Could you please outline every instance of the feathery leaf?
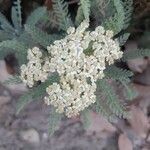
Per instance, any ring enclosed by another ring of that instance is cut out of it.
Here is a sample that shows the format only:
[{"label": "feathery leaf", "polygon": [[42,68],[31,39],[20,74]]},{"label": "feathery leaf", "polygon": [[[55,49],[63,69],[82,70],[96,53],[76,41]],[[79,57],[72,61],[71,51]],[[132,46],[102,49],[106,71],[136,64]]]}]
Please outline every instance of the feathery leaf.
[{"label": "feathery leaf", "polygon": [[49,46],[51,42],[52,43],[54,40],[58,39],[59,36],[55,34],[52,34],[50,35],[45,32],[34,26],[25,25],[25,28],[26,32],[32,36],[33,40],[41,45],[45,48],[47,48],[48,44]]},{"label": "feathery leaf", "polygon": [[132,100],[137,96],[137,92],[132,88],[134,87],[130,87],[127,85],[128,83],[127,84],[125,80],[120,80],[122,79],[119,80],[120,82],[124,87],[125,88],[124,95],[128,100]]},{"label": "feathery leaf", "polygon": [[16,76],[13,76],[3,82],[5,84],[18,84],[22,83],[22,81],[19,76],[15,75]]},{"label": "feathery leaf", "polygon": [[91,122],[90,110],[89,109],[85,109],[85,110],[81,112],[81,120],[84,128],[86,129],[90,126]]},{"label": "feathery leaf", "polygon": [[150,56],[150,49],[135,49],[137,50],[126,51],[124,52],[122,60],[123,59],[125,62],[127,60],[139,58],[143,57]]},{"label": "feathery leaf", "polygon": [[85,19],[89,21],[90,15],[90,9],[91,3],[90,5],[90,0],[80,0],[80,5],[82,9],[84,16]]},{"label": "feathery leaf", "polygon": [[5,31],[13,34],[15,31],[11,24],[9,23],[5,16],[1,13],[0,14],[0,27]]},{"label": "feathery leaf", "polygon": [[133,0],[123,0],[122,6],[123,4],[125,14],[124,23],[124,29],[126,29],[129,25],[131,21],[133,12]]},{"label": "feathery leaf", "polygon": [[105,69],[104,73],[106,77],[107,78],[111,79],[111,78],[116,80],[121,79],[129,78],[129,77],[133,76],[133,73],[130,71],[125,69],[119,68],[113,65],[111,66],[109,66],[109,67]]},{"label": "feathery leaf", "polygon": [[21,5],[21,1],[20,0],[17,0],[13,1],[13,3],[11,15],[12,15],[11,18],[14,26],[19,32],[21,30],[22,26],[22,18]]},{"label": "feathery leaf", "polygon": [[50,36],[49,35],[38,28],[34,26],[26,25],[25,26],[25,31],[32,36],[33,40],[40,44],[41,45],[46,48],[49,43],[50,39]]},{"label": "feathery leaf", "polygon": [[127,42],[127,41],[130,35],[130,33],[124,33],[124,34],[119,36],[117,39],[121,47],[122,46]]},{"label": "feathery leaf", "polygon": [[50,85],[55,82],[59,82],[59,76],[56,74],[52,74],[54,75],[51,75],[47,81],[43,83],[42,83],[36,87],[35,87],[31,89],[22,96],[20,97],[18,102],[17,105],[17,113],[18,113],[29,103],[34,100],[36,100],[42,97],[43,97],[43,96],[46,92],[46,88]]},{"label": "feathery leaf", "polygon": [[77,12],[77,14],[75,20],[75,24],[76,26],[80,25],[80,23],[84,20],[84,16],[83,11],[81,6],[79,6]]},{"label": "feathery leaf", "polygon": [[39,22],[41,18],[45,16],[46,12],[46,7],[39,7],[33,11],[27,19],[26,22],[26,24],[34,26],[35,25]]},{"label": "feathery leaf", "polygon": [[49,131],[48,131],[50,136],[54,134],[54,133],[58,128],[61,121],[62,115],[56,112],[55,108],[51,108],[50,112],[49,121]]},{"label": "feathery leaf", "polygon": [[13,35],[10,33],[3,30],[0,30],[0,42],[3,41],[8,40],[13,38]]},{"label": "feathery leaf", "polygon": [[124,108],[123,105],[122,106],[118,99],[118,97],[115,93],[113,88],[107,83],[105,79],[102,79],[97,81],[97,85],[101,90],[102,93],[106,96],[106,100],[109,107],[113,113],[117,116],[121,118],[122,116],[123,118],[127,117],[127,113]]},{"label": "feathery leaf", "polygon": [[6,40],[8,41],[4,41],[0,43],[0,58],[2,58],[6,55],[10,53],[15,53],[16,56],[20,64],[24,63],[25,62],[26,62],[27,51],[28,47],[22,42],[20,42],[16,40]]},{"label": "feathery leaf", "polygon": [[54,14],[57,18],[58,24],[59,24],[59,28],[65,30],[65,32],[68,28],[68,27],[72,26],[72,22],[68,11],[68,4],[63,0],[52,0],[53,6],[53,10]]}]

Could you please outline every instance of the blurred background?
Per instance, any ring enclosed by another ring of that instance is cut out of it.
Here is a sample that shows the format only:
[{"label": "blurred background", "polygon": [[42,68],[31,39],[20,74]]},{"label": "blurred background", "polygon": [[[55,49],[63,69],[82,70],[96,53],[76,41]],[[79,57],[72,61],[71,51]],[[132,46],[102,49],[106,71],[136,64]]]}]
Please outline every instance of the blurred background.
[{"label": "blurred background", "polygon": [[[127,67],[134,72],[133,82],[132,84],[137,92],[136,98],[130,103],[131,115],[130,119],[117,119],[111,123],[101,116],[100,116],[93,112],[90,113],[92,122],[86,130],[83,127],[82,121],[78,118],[68,119],[64,118],[60,124],[60,127],[51,138],[48,134],[49,110],[42,101],[35,101],[31,103],[18,115],[16,115],[16,103],[20,95],[27,91],[26,87],[22,84],[12,85],[8,85],[0,84],[0,150],[150,150],[150,60],[149,56],[144,58],[134,59],[126,62],[125,68]],[[131,34],[130,38],[124,46],[125,51],[135,49],[138,47],[150,48],[150,0],[134,0],[134,11],[132,25],[127,29]],[[0,81],[1,83],[8,79],[15,71],[14,67],[15,65],[15,60],[13,56],[7,56],[4,60],[0,60]],[[23,18],[25,20],[32,10],[40,6],[45,6],[51,10],[52,6],[51,0],[22,0]],[[0,0],[0,10],[10,21],[10,13],[12,4],[12,0]],[[77,0],[68,0],[70,11],[75,11]]]}]

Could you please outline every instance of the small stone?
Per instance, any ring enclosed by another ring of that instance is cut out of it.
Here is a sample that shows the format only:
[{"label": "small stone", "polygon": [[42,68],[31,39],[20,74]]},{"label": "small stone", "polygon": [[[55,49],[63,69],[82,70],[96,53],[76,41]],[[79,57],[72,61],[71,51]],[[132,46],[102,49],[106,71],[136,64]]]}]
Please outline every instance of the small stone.
[{"label": "small stone", "polygon": [[49,138],[49,137],[48,133],[43,133],[42,136],[42,142],[48,142]]},{"label": "small stone", "polygon": [[88,129],[87,130],[87,134],[89,135],[94,132],[103,137],[105,136],[106,139],[107,137],[107,136],[112,134],[116,132],[116,128],[111,124],[102,116],[100,116],[100,115],[93,112],[91,112],[91,123]]},{"label": "small stone", "polygon": [[118,142],[119,150],[133,150],[133,146],[131,141],[129,139],[125,134],[121,134],[119,137]]},{"label": "small stone", "polygon": [[6,90],[4,90],[3,93],[4,96],[9,96],[10,95],[8,91]]},{"label": "small stone", "polygon": [[40,140],[40,137],[38,132],[34,129],[29,129],[25,131],[22,131],[20,134],[23,140],[24,140],[32,144],[39,144]]},{"label": "small stone", "polygon": [[128,119],[128,121],[133,130],[135,131],[137,135],[144,139],[146,138],[146,135],[150,128],[150,127],[149,123],[148,118],[141,109],[142,108],[140,108],[137,106],[131,106],[130,109],[131,118]]}]

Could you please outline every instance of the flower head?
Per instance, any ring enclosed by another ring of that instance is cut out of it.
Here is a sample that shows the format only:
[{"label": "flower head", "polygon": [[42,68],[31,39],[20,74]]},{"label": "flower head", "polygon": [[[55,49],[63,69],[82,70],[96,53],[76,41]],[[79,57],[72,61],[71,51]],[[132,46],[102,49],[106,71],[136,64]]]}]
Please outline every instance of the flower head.
[{"label": "flower head", "polygon": [[48,58],[44,58],[43,60],[42,56],[42,52],[38,49],[40,48],[34,47],[33,49],[29,49],[28,51],[28,55],[27,57],[29,61],[27,65],[22,65],[21,68],[21,78],[24,83],[30,87],[33,87],[36,81],[39,81],[44,82],[47,78],[49,73],[49,69],[48,66],[50,63]]},{"label": "flower head", "polygon": [[48,95],[45,99],[45,103],[48,105],[52,105],[56,108],[58,113],[65,113],[69,117],[75,116],[79,114],[79,112],[90,106],[91,104],[95,103],[96,99],[95,93],[96,89],[96,83],[97,79],[101,79],[105,76],[104,71],[106,68],[106,66],[114,63],[114,61],[122,57],[122,53],[118,43],[112,39],[113,35],[113,32],[108,30],[106,31],[102,26],[98,26],[94,31],[87,31],[89,25],[87,21],[83,21],[80,26],[76,30],[74,27],[70,27],[67,31],[67,36],[60,40],[56,40],[54,43],[47,47],[48,52],[50,57],[43,58],[41,53],[38,48],[34,48],[28,51],[28,64],[21,67],[21,76],[24,82],[31,87],[33,86],[35,81],[40,81],[44,82],[47,78],[50,72],[58,72],[60,79],[60,83],[54,83],[48,87],[47,87],[46,91]]}]

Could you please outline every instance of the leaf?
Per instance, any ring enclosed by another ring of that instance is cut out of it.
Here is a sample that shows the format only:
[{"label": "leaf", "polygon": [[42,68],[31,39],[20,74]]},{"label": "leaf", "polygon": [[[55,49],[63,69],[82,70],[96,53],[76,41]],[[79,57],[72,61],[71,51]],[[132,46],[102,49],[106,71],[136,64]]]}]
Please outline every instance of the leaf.
[{"label": "leaf", "polygon": [[134,87],[129,87],[126,82],[127,81],[121,80],[120,81],[123,86],[124,86],[125,90],[124,95],[128,100],[132,100],[137,96],[137,92],[132,88]]},{"label": "leaf", "polygon": [[16,76],[13,76],[9,78],[2,83],[6,84],[18,84],[22,83],[22,81],[19,76],[15,75]]},{"label": "leaf", "polygon": [[51,75],[47,81],[43,83],[42,83],[36,87],[33,88],[29,90],[29,91],[19,98],[17,105],[17,114],[29,103],[34,100],[36,100],[42,97],[43,97],[43,96],[46,92],[46,88],[50,85],[55,82],[59,82],[59,76],[56,74],[52,74],[54,75]]},{"label": "leaf", "polygon": [[122,46],[127,42],[127,41],[130,35],[130,33],[124,33],[124,34],[119,36],[117,39],[121,47]]},{"label": "leaf", "polygon": [[90,111],[91,110],[87,109],[81,112],[81,120],[83,124],[83,127],[86,129],[90,126],[91,122],[91,117],[90,119],[91,115],[90,117]]},{"label": "leaf", "polygon": [[109,120],[112,120],[114,116],[114,115],[110,109],[109,110],[109,106],[104,102],[106,101],[103,101],[101,97],[97,95],[96,98],[96,102],[93,106],[96,113],[100,115],[101,115]]},{"label": "leaf", "polygon": [[109,17],[113,15],[111,14],[114,14],[114,8],[112,8],[113,4],[111,0],[90,0],[91,2],[91,16],[95,18],[96,24],[97,25],[101,24],[103,21],[104,20]]},{"label": "leaf", "polygon": [[91,3],[90,5],[90,0],[80,0],[80,5],[82,9],[84,16],[85,19],[89,21],[90,19],[90,9]]},{"label": "leaf", "polygon": [[26,59],[28,47],[22,42],[20,42],[16,40],[6,40],[8,41],[4,41],[0,43],[0,58],[2,58],[7,54],[11,53],[15,53],[15,54],[18,59],[20,64],[24,63],[24,61],[25,63],[27,59]]},{"label": "leaf", "polygon": [[29,34],[24,30],[21,34],[17,39],[19,42],[23,42],[26,46],[27,45],[28,48],[30,48],[34,47],[37,43],[33,40],[31,35]]},{"label": "leaf", "polygon": [[150,49],[135,49],[137,50],[129,51],[124,52],[123,58],[122,58],[124,61],[132,59],[140,58],[148,56],[150,56]]},{"label": "leaf", "polygon": [[3,41],[8,40],[13,38],[13,35],[10,33],[3,30],[0,30],[0,41]]},{"label": "leaf", "polygon": [[13,0],[13,5],[11,14],[11,18],[14,26],[18,31],[20,31],[22,27],[22,18],[21,5],[21,1],[19,0],[15,0],[14,2]]},{"label": "leaf", "polygon": [[54,14],[57,18],[58,24],[60,29],[65,30],[65,32],[68,28],[69,27],[73,25],[69,14],[68,8],[68,4],[63,0],[52,0],[53,6],[53,10]]},{"label": "leaf", "polygon": [[79,26],[82,21],[84,20],[84,16],[83,11],[81,6],[79,6],[78,9],[77,14],[75,20],[75,25],[78,26]]},{"label": "leaf", "polygon": [[26,24],[34,26],[35,25],[39,22],[41,18],[45,16],[46,12],[46,7],[39,7],[33,11],[27,19],[26,22]]},{"label": "leaf", "polygon": [[105,28],[106,30],[110,30],[114,31],[114,34],[116,34],[120,32],[123,28],[124,26],[125,14],[122,1],[118,0],[113,0],[113,3],[115,7],[116,12],[114,14],[113,13],[111,17],[107,18],[106,19],[102,24]]},{"label": "leaf", "polygon": [[122,23],[120,22],[119,24],[118,19],[118,15],[116,12],[115,15],[110,17],[103,22],[102,25],[102,27],[103,25],[105,29],[108,30],[112,30],[114,33],[115,34],[119,33],[121,31],[122,27]]},{"label": "leaf", "polygon": [[41,45],[45,48],[47,48],[47,46],[51,44],[54,40],[57,40],[55,39],[59,37],[58,36],[54,34],[49,35],[45,32],[44,32],[36,27],[34,26],[25,25],[25,29],[27,33],[31,35],[34,40],[35,41]]},{"label": "leaf", "polygon": [[106,95],[106,101],[108,102],[106,102],[113,113],[117,116],[121,118],[121,117],[126,118],[127,116],[127,112],[126,112],[124,107],[123,106],[119,101],[118,97],[115,93],[114,89],[105,81],[107,80],[102,79],[97,81],[97,86],[101,89],[102,95],[103,93],[105,97]]},{"label": "leaf", "polygon": [[5,16],[1,13],[0,14],[0,26],[4,31],[14,34],[15,31],[11,24],[9,23]]},{"label": "leaf", "polygon": [[124,9],[125,14],[124,23],[124,29],[126,29],[130,24],[132,18],[133,10],[134,9],[133,6],[133,0],[123,0],[123,4],[122,2]]},{"label": "leaf", "polygon": [[116,8],[117,16],[117,20],[118,32],[119,32],[123,29],[125,17],[125,13],[122,1],[120,0],[113,0],[115,8]]},{"label": "leaf", "polygon": [[58,128],[60,124],[62,116],[61,114],[57,113],[55,109],[53,108],[52,107],[50,111],[49,122],[49,131],[48,131],[50,136],[54,134],[54,133]]},{"label": "leaf", "polygon": [[111,65],[113,66],[110,66],[104,70],[104,75],[105,73],[106,78],[110,78],[111,80],[111,78],[117,80],[117,79],[121,79],[128,78],[133,76],[133,73],[130,71],[125,69],[119,68],[115,66]]},{"label": "leaf", "polygon": [[[15,51],[20,51],[20,52],[24,50],[25,48],[26,50],[26,46],[23,44],[25,43],[19,42],[16,40],[6,40],[8,41],[4,41],[0,43],[0,51],[3,47],[13,49]],[[25,52],[24,51],[24,53],[25,53]]]}]

